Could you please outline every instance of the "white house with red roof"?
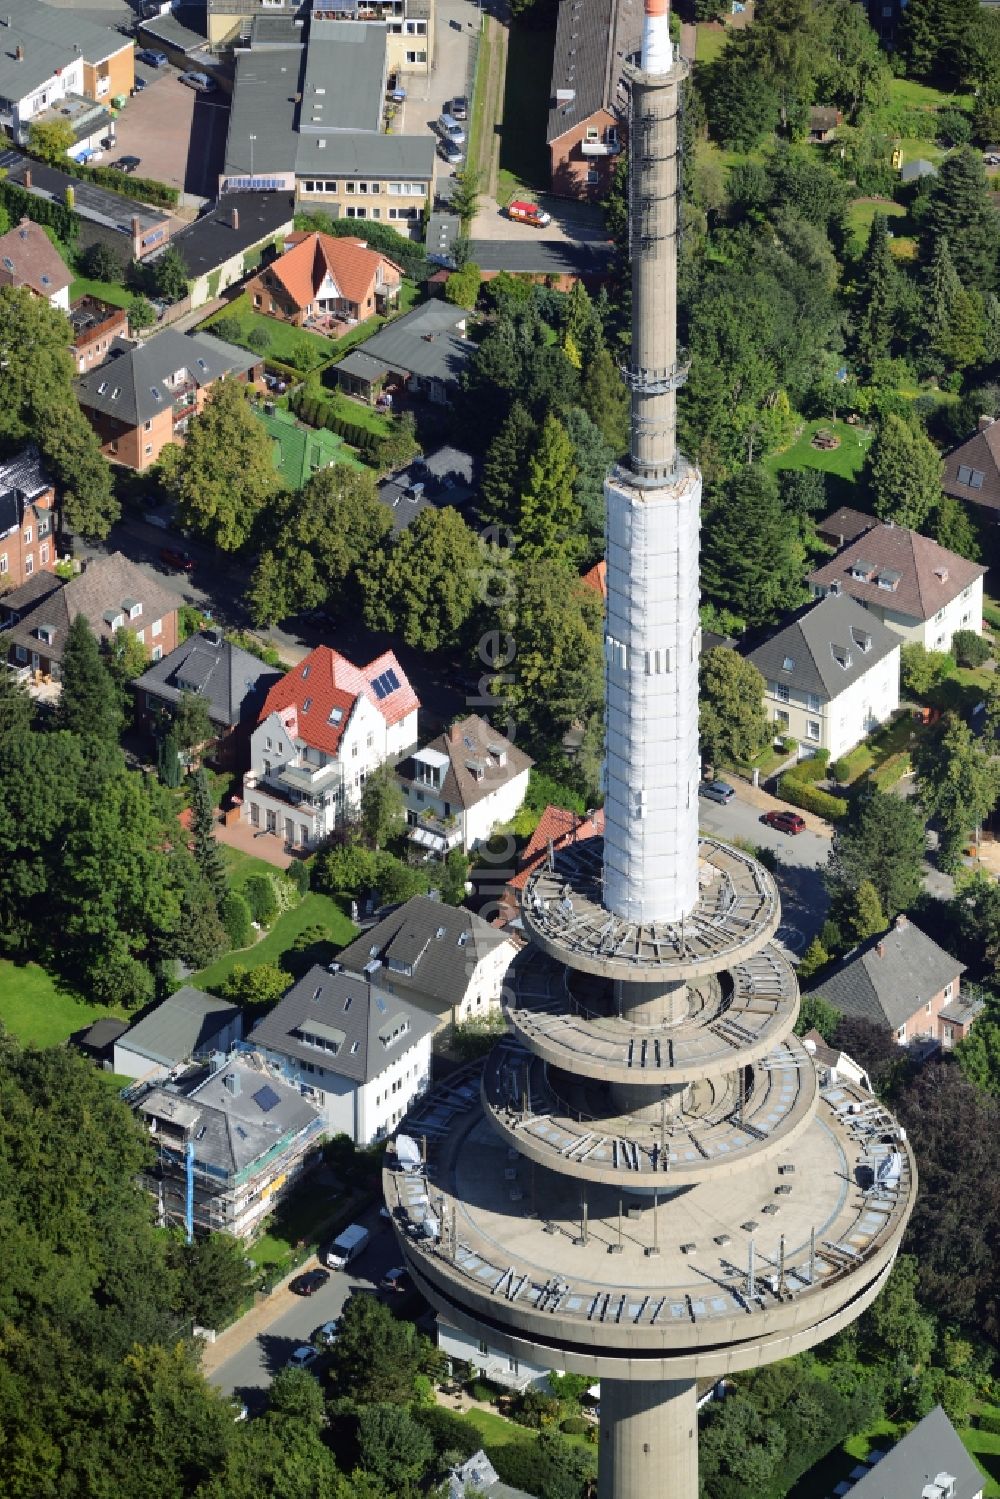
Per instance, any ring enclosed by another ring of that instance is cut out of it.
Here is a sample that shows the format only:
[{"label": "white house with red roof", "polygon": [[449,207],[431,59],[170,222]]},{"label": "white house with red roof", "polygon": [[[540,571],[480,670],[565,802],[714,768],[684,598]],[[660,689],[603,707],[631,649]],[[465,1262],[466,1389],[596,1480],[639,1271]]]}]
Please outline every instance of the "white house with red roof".
[{"label": "white house with red roof", "polygon": [[387,651],[360,669],[331,647],[319,646],[271,688],[250,741],[250,767],[244,776],[243,819],[256,829],[282,837],[287,848],[310,848],[321,842],[359,801],[366,777],[387,760],[394,760],[416,745],[419,702],[394,653]]}]

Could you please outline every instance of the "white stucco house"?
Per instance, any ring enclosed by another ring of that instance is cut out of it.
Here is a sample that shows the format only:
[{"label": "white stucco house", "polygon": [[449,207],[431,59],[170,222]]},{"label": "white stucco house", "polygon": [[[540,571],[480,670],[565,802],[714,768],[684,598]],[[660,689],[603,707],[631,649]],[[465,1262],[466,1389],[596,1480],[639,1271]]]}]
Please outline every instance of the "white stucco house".
[{"label": "white stucco house", "polygon": [[414,896],[343,949],[338,961],[345,970],[365,974],[381,987],[416,1006],[432,1017],[435,1030],[485,1016],[500,1005],[506,971],[517,950],[511,938],[464,907],[453,907],[427,896]]},{"label": "white stucco house", "polygon": [[837,592],[808,607],[747,655],[760,671],[765,681],[764,705],[777,733],[792,735],[799,742],[800,756],[826,749],[833,760],[847,753],[898,709],[901,637],[852,598]]},{"label": "white stucco house", "polygon": [[413,1103],[429,1086],[433,1019],[364,975],[349,974],[333,964],[330,970],[316,964],[256,1026],[243,1046],[261,1055],[277,1076],[294,1085],[320,1111],[329,1134],[346,1133],[357,1145],[365,1146],[390,1134]]},{"label": "white stucco house", "polygon": [[479,716],[473,715],[450,726],[443,734],[400,763],[396,772],[404,795],[411,841],[431,853],[443,856],[456,846],[468,851],[487,840],[495,826],[512,818],[524,802],[533,761]]},{"label": "white stucco house", "polygon": [[487,1341],[456,1327],[439,1316],[436,1321],[437,1347],[451,1359],[468,1363],[478,1370],[481,1376],[507,1389],[523,1392],[529,1388],[547,1389],[549,1372],[562,1373],[498,1350]]},{"label": "white stucco house", "polygon": [[873,522],[871,528],[856,537],[832,559],[808,576],[811,588],[817,598],[839,592],[860,602],[868,612],[900,636],[904,644],[919,643],[929,650],[949,651],[956,630],[982,631],[983,583],[986,568],[972,562],[907,528]]},{"label": "white stucco house", "polygon": [[386,761],[397,758],[416,743],[419,701],[393,652],[386,652],[360,669],[330,647],[320,645],[270,689],[250,741],[250,767],[244,776],[242,819],[259,831],[282,837],[286,847],[312,848],[330,833],[349,809],[357,806],[366,777]]}]

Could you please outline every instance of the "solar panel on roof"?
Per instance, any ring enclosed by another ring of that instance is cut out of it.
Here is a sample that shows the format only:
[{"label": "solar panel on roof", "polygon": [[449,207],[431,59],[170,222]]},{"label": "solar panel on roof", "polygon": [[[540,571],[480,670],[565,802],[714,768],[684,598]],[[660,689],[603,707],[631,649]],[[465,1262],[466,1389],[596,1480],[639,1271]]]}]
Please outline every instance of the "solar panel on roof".
[{"label": "solar panel on roof", "polygon": [[399,689],[400,684],[397,675],[394,669],[390,668],[384,674],[384,679],[388,685],[388,691],[392,692]]},{"label": "solar panel on roof", "polygon": [[280,1102],[279,1095],[266,1083],[252,1095],[253,1101],[257,1103],[261,1110],[266,1113],[275,1107]]}]

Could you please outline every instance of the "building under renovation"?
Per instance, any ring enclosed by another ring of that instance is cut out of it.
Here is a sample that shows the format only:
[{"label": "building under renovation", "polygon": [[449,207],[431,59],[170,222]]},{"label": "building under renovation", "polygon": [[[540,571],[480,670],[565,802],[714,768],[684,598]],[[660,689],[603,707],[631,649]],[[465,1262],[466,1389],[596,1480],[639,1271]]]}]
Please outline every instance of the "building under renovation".
[{"label": "building under renovation", "polygon": [[218,1058],[216,1066],[191,1068],[158,1084],[138,1084],[124,1096],[147,1123],[157,1151],[156,1165],[144,1175],[143,1184],[157,1197],[160,1224],[185,1226],[189,1236],[220,1230],[249,1240],[310,1163],[325,1127],[322,1115],[299,1091],[278,1079],[253,1056]]}]

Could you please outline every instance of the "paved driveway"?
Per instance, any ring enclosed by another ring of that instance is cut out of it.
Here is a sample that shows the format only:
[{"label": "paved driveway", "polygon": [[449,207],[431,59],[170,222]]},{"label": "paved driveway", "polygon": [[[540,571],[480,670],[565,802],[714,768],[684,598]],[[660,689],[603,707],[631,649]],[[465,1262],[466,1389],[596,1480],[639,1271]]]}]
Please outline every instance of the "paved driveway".
[{"label": "paved driveway", "polygon": [[[346,1272],[331,1271],[327,1285],[310,1297],[298,1297],[285,1288],[275,1292],[263,1307],[256,1309],[222,1336],[233,1349],[222,1363],[215,1364],[216,1353],[227,1351],[218,1344],[205,1350],[209,1382],[225,1393],[237,1395],[254,1413],[263,1408],[272,1378],[286,1363],[296,1347],[309,1340],[315,1328],[339,1315],[351,1294],[373,1294],[387,1271],[400,1263],[399,1250],[389,1224],[372,1212],[362,1221],[379,1224],[371,1243]],[[241,1340],[244,1325],[253,1322],[251,1335]],[[317,1262],[311,1259],[302,1269],[314,1268]],[[262,1311],[267,1319],[261,1324]]]},{"label": "paved driveway", "polygon": [[131,98],[116,122],[115,156],[132,155],[141,158],[140,174],[171,185],[198,198],[215,198],[223,159],[229,112],[227,99],[218,91],[206,97],[180,83],[178,71],[172,68],[152,69],[139,66],[148,83],[144,90]]}]

